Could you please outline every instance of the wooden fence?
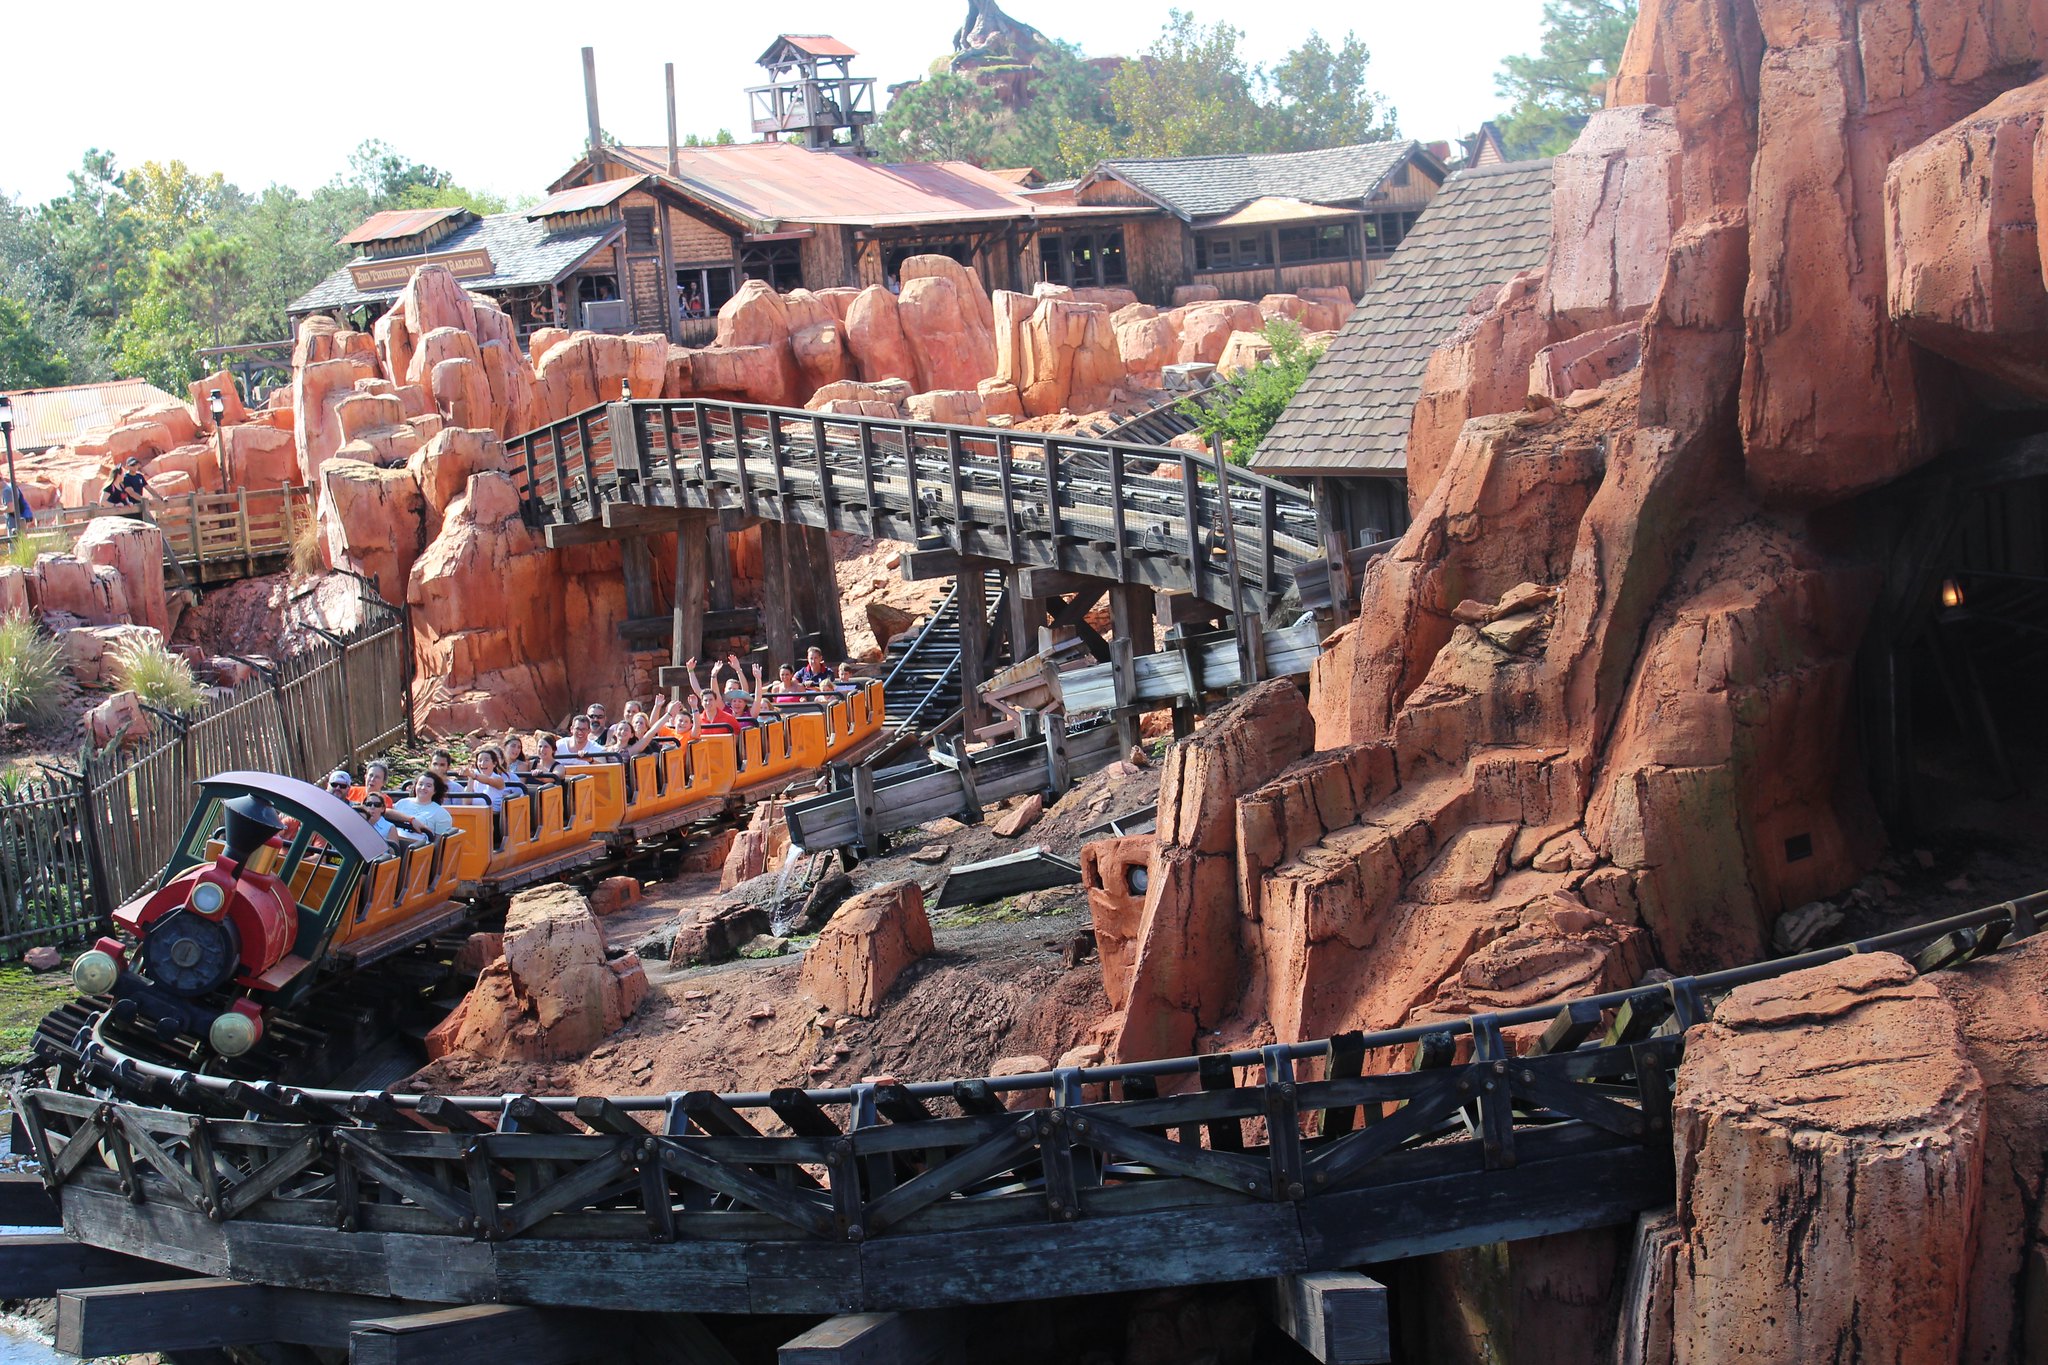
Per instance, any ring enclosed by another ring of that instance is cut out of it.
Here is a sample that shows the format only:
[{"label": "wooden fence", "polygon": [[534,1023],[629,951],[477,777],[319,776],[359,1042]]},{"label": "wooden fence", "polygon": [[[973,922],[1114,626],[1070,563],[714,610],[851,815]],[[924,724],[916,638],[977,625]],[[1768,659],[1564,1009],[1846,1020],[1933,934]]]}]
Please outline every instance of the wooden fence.
[{"label": "wooden fence", "polygon": [[[152,503],[149,516],[163,533],[166,559],[188,583],[220,582],[276,571],[288,565],[295,538],[316,514],[312,491],[302,486],[283,486],[274,489],[242,490],[223,494],[193,493]],[[101,517],[132,515],[126,508],[97,507],[44,509],[27,533],[33,537],[61,531],[67,544],[89,522]],[[7,534],[0,529],[0,548],[10,543]]]},{"label": "wooden fence", "polygon": [[193,784],[218,772],[253,768],[315,781],[337,766],[353,769],[408,737],[411,652],[406,617],[363,584],[363,625],[346,636],[313,629],[321,638],[314,647],[271,665],[251,660],[259,675],[188,716],[154,710],[150,737],[130,749],[82,753],[76,767],[49,767],[48,778],[0,794],[0,949],[77,940],[152,882],[170,855],[187,817]]}]

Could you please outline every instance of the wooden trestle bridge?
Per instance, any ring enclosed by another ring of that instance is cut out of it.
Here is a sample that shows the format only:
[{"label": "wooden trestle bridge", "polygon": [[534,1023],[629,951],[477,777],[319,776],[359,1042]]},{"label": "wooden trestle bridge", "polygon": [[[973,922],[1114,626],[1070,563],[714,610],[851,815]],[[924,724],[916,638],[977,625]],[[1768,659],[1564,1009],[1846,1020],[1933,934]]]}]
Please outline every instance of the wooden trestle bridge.
[{"label": "wooden trestle bridge", "polygon": [[[20,1086],[13,1100],[26,1139],[72,1240],[162,1264],[112,1271],[96,1262],[88,1282],[161,1277],[163,1264],[212,1279],[134,1287],[174,1295],[188,1327],[242,1292],[363,1296],[341,1302],[433,1316],[439,1304],[760,1314],[910,1310],[1291,1276],[1625,1222],[1674,1198],[1669,1106],[1687,1029],[1733,987],[1857,952],[1898,950],[1927,970],[1956,966],[2034,932],[2040,896],[1805,956],[1555,1005],[1228,1054],[996,1078],[731,1094],[553,1097],[354,1093],[239,1083],[139,1062],[92,1042],[75,1073]],[[61,1299],[59,1343],[83,1350],[142,1349],[148,1337],[116,1330],[138,1306],[106,1289]],[[8,1257],[0,1240],[0,1267],[51,1292],[77,1259]],[[224,1319],[213,1340],[267,1341],[283,1313]],[[1541,1041],[1517,1055],[1506,1032],[1541,1022]]]},{"label": "wooden trestle bridge", "polygon": [[[1230,619],[1252,651],[1261,620],[1293,587],[1295,570],[1323,558],[1315,504],[1307,492],[1240,470],[1215,455],[1090,438],[818,413],[702,400],[636,400],[599,405],[508,442],[528,521],[556,547],[679,531],[671,644],[675,664],[701,652],[707,614],[731,608],[729,583],[721,587],[724,533],[757,524],[764,529],[762,635],[772,658],[793,656],[800,622],[829,639],[837,630],[837,604],[821,537],[836,530],[911,544],[913,577],[955,577],[960,639],[959,683],[972,712],[975,687],[987,677],[992,615],[1018,659],[1036,652],[1037,629],[1049,623],[1071,625],[1107,596],[1115,635],[1150,653],[1154,612],[1168,625]],[[999,572],[1005,609],[989,610],[987,579]],[[627,595],[650,572],[629,562]]]}]

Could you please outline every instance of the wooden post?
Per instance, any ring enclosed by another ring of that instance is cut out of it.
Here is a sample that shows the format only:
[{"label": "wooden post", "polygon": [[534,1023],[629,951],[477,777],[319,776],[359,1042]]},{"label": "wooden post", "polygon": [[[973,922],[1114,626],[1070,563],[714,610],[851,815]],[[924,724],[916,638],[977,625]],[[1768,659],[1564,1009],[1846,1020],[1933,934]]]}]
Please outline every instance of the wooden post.
[{"label": "wooden post", "polygon": [[247,488],[237,490],[237,524],[239,540],[245,573],[253,577],[255,572],[253,551],[248,514],[248,499]]},{"label": "wooden post", "polygon": [[639,620],[656,615],[656,600],[653,587],[651,555],[648,539],[643,535],[635,535],[620,542],[628,619]]},{"label": "wooden post", "polygon": [[714,516],[708,523],[704,532],[707,554],[710,608],[715,611],[731,611],[734,605],[733,583],[728,533],[721,518]]},{"label": "wooden post", "polygon": [[1065,717],[1058,713],[1049,713],[1044,716],[1047,781],[1051,797],[1048,806],[1065,795],[1071,786],[1071,773],[1067,751]]},{"label": "wooden post", "polygon": [[868,857],[879,857],[884,851],[884,836],[879,823],[873,769],[864,763],[852,767],[851,777],[854,806],[861,848]]},{"label": "wooden post", "polygon": [[1267,1308],[1275,1323],[1323,1365],[1381,1365],[1392,1360],[1387,1290],[1376,1281],[1355,1272],[1335,1271],[1281,1276],[1267,1285]]},{"label": "wooden post", "polygon": [[987,604],[984,571],[980,561],[965,561],[956,581],[958,586],[959,634],[961,646],[962,732],[970,739],[989,722],[987,707],[977,691],[986,676],[985,663],[988,640]]},{"label": "wooden post", "polygon": [[815,618],[814,627],[828,660],[836,662],[847,658],[846,636],[829,532],[820,528],[805,526],[797,529],[808,545],[807,560],[813,577],[811,584],[814,595]]},{"label": "wooden post", "polygon": [[683,518],[678,525],[677,550],[674,583],[673,626],[671,649],[671,664],[678,667],[703,654],[705,617],[709,594],[708,528],[716,522],[716,515],[694,515]]},{"label": "wooden post", "polygon": [[794,662],[794,637],[791,594],[789,588],[784,540],[785,529],[780,522],[770,520],[760,524],[763,577],[762,620],[769,671],[783,662]]},{"label": "wooden post", "polygon": [[1024,592],[1026,574],[1014,564],[1006,570],[1006,593],[1009,611],[1012,663],[1021,662],[1039,652],[1038,638],[1040,629],[1048,620],[1045,599],[1028,597]]}]

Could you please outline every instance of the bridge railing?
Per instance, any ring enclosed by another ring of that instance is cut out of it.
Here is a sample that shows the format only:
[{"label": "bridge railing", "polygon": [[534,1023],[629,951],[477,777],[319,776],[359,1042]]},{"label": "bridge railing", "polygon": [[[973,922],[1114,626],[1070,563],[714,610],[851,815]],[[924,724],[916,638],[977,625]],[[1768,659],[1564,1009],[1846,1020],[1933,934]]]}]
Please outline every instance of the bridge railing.
[{"label": "bridge railing", "polygon": [[[309,487],[282,486],[270,489],[242,490],[225,493],[192,493],[156,500],[146,507],[150,519],[163,533],[165,558],[189,576],[205,583],[277,570],[290,555],[294,542],[315,517],[315,503]],[[21,534],[33,541],[55,539],[68,544],[84,526],[99,518],[136,515],[132,508],[92,507],[44,509]],[[0,526],[0,551],[12,543],[10,535]]]},{"label": "bridge railing", "polygon": [[[1901,949],[1925,971],[1958,965],[2034,932],[2048,893],[1956,918],[1772,963],[1529,1009],[1206,1056],[984,1079],[720,1095],[705,1091],[618,1098],[362,1094],[235,1082],[141,1062],[93,1042],[78,1079],[116,1098],[29,1087],[15,1099],[47,1184],[60,1193],[69,1229],[105,1246],[146,1234],[153,1254],[203,1270],[220,1244],[241,1278],[354,1291],[398,1270],[427,1276],[419,1297],[478,1293],[476,1256],[427,1254],[419,1235],[501,1246],[496,1290],[517,1301],[626,1306],[642,1274],[658,1277],[667,1307],[710,1312],[752,1288],[755,1312],[806,1306],[919,1308],[1330,1268],[1619,1222],[1670,1200],[1670,1091],[1689,1029],[1735,986],[1860,952]],[[444,1287],[428,1265],[444,1262],[462,1274]]]},{"label": "bridge railing", "polygon": [[607,403],[514,438],[508,445],[522,473],[527,515],[533,525],[600,521],[608,504],[734,510],[740,514],[927,545],[944,543],[962,554],[1195,593],[1207,600],[1229,604],[1236,586],[1270,600],[1286,591],[1294,567],[1318,557],[1315,509],[1308,493],[1221,462],[1212,453],[1130,445],[1093,438],[760,407],[698,399]]}]

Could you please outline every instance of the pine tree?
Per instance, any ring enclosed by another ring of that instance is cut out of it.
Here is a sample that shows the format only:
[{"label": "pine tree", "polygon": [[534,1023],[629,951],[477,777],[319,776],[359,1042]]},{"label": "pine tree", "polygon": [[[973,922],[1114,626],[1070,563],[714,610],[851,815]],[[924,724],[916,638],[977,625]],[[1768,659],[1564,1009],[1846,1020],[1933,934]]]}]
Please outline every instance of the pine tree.
[{"label": "pine tree", "polygon": [[1495,81],[1498,94],[1515,102],[1498,124],[1510,158],[1553,156],[1567,149],[1592,113],[1603,105],[1608,78],[1618,65],[1637,12],[1636,0],[1545,0],[1543,40],[1538,54],[1507,57]]}]

